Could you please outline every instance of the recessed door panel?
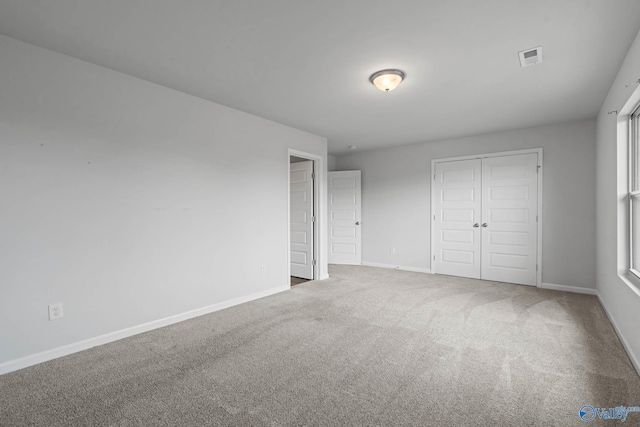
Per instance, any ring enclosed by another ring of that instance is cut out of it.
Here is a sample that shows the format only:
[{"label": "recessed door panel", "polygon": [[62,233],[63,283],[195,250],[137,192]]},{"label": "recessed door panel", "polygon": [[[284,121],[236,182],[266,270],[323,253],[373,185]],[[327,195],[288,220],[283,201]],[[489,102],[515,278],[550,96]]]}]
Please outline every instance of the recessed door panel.
[{"label": "recessed door panel", "polygon": [[529,171],[525,168],[520,165],[506,165],[502,166],[494,165],[490,170],[490,179],[504,179],[525,178],[529,176]]},{"label": "recessed door panel", "polygon": [[462,243],[466,243],[473,244],[474,236],[474,232],[471,230],[454,230],[448,229],[450,230],[442,230],[442,242]]},{"label": "recessed door panel", "polygon": [[355,238],[356,236],[356,231],[355,227],[343,227],[336,226],[332,227],[331,232],[332,237],[336,237],[341,238],[339,237]]},{"label": "recessed door panel", "polygon": [[442,262],[449,264],[461,264],[465,266],[471,266],[471,267],[475,264],[476,256],[477,256],[473,251],[455,250],[445,250],[447,249],[441,251],[442,258]]},{"label": "recessed door panel", "polygon": [[340,244],[336,243],[331,245],[332,246],[332,250],[330,251],[334,254],[349,255],[355,255],[356,253],[356,245],[354,244]]},{"label": "recessed door panel", "polygon": [[309,239],[308,238],[309,233],[305,231],[292,231],[291,234],[291,243],[297,244],[301,244],[303,245],[307,243]]},{"label": "recessed door panel", "polygon": [[[331,211],[330,219],[333,221],[352,221],[352,222],[356,221],[357,213],[356,209],[336,209]],[[336,206],[334,203],[332,206]]]},{"label": "recessed door panel", "polygon": [[292,184],[296,184],[308,182],[308,178],[307,175],[306,170],[291,170],[290,173],[290,183]]},{"label": "recessed door panel", "polygon": [[[290,196],[290,202],[296,204],[305,204],[308,200],[309,195],[307,191],[305,190],[301,190],[303,191],[291,191]],[[300,184],[304,184],[304,182]]]},{"label": "recessed door panel", "polygon": [[526,255],[517,255],[506,253],[494,253],[489,254],[489,265],[494,268],[517,270],[521,271],[526,270],[527,264],[527,259]]},{"label": "recessed door panel", "polygon": [[440,220],[444,222],[460,222],[473,223],[475,213],[473,209],[444,209],[440,210],[441,216]]},{"label": "recessed door panel", "polygon": [[350,189],[355,190],[357,187],[356,177],[352,176],[342,177],[338,177],[334,176],[333,178],[330,178],[332,188],[337,189]]},{"label": "recessed door panel", "polygon": [[303,211],[295,211],[291,212],[291,221],[295,223],[302,224],[306,224],[308,220],[308,216],[307,212]]},{"label": "recessed door panel", "polygon": [[489,189],[488,200],[494,201],[509,200],[528,200],[529,196],[529,187],[525,185],[515,185],[513,186],[504,186],[490,187]]},{"label": "recessed door panel", "polygon": [[308,260],[306,252],[291,251],[291,262],[296,264],[303,265],[307,264]]},{"label": "recessed door panel", "polygon": [[475,194],[474,193],[475,188],[445,188],[440,191],[441,197],[441,201],[446,202],[473,202]]},{"label": "recessed door panel", "polygon": [[476,171],[474,167],[468,167],[466,168],[460,168],[446,169],[441,171],[441,183],[470,182],[474,182],[476,177]]},{"label": "recessed door panel", "polygon": [[330,200],[331,204],[335,205],[346,206],[355,206],[357,202],[355,193],[342,194],[338,194],[332,193]]},{"label": "recessed door panel", "polygon": [[526,208],[520,209],[500,208],[495,209],[488,209],[489,222],[494,223],[514,223],[523,224],[528,223],[529,219],[529,210]]},{"label": "recessed door panel", "polygon": [[524,232],[504,231],[495,231],[491,230],[488,232],[489,236],[489,242],[494,245],[499,245],[520,247],[524,247],[528,246],[529,242],[529,237],[528,233]]}]

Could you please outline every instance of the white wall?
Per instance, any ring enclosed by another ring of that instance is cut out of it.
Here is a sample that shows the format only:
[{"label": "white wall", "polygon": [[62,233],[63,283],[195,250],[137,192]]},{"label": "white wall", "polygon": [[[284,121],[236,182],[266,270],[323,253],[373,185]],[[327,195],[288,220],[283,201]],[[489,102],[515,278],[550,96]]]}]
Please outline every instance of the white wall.
[{"label": "white wall", "polygon": [[[543,214],[543,262],[542,281],[551,284],[595,289],[595,120],[586,120],[476,136],[342,155],[337,158],[338,170],[362,170],[362,212],[363,262],[391,265],[427,270],[431,270],[430,235],[430,193],[431,159],[542,147],[544,151]],[[396,255],[390,253],[390,247],[395,247]]]},{"label": "white wall", "polygon": [[330,155],[328,155],[328,171],[335,171],[336,169],[336,165],[337,159],[336,161],[336,156]]},{"label": "white wall", "polygon": [[[326,170],[326,139],[2,36],[0,36],[0,372],[10,370],[16,359],[199,308],[287,288],[287,203],[288,147],[321,156]],[[50,322],[47,318],[48,303],[63,302],[65,318]],[[321,276],[327,276],[326,262],[321,268]],[[260,274],[263,263],[267,274]]]},{"label": "white wall", "polygon": [[624,133],[626,126],[626,120],[617,120],[616,115],[607,113],[616,110],[620,113],[631,97],[639,98],[640,89],[637,83],[640,78],[640,34],[634,41],[597,117],[597,290],[602,303],[608,313],[637,369],[640,374],[640,292],[623,279],[627,265],[627,244],[626,237],[627,207],[625,198],[627,171],[627,142],[625,138],[617,139],[618,129]]}]

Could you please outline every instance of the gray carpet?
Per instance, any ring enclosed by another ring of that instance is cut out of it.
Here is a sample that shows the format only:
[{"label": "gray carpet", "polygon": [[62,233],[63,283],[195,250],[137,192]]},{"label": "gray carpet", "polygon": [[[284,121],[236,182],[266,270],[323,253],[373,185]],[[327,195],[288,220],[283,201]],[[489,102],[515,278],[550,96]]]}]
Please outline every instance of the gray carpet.
[{"label": "gray carpet", "polygon": [[[581,426],[578,409],[586,403],[597,407],[640,406],[640,381],[596,297],[490,282],[366,267],[330,266],[331,280],[301,284],[289,291],[18,371],[0,377],[0,426],[39,425],[109,425],[360,426],[472,426]],[[630,413],[625,425],[640,425],[640,413]],[[588,425],[619,425],[616,421],[596,420]]]}]

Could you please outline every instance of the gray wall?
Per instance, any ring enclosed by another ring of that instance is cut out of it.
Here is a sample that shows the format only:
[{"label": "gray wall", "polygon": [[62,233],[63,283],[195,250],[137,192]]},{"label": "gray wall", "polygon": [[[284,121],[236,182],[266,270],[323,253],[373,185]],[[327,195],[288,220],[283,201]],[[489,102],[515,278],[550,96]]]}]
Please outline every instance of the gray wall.
[{"label": "gray wall", "polygon": [[[326,139],[294,129],[0,35],[0,327],[0,372],[12,360],[206,307],[288,287],[287,197],[288,149],[292,148],[320,156],[326,168]],[[50,322],[47,318],[48,303],[63,302],[64,318]],[[326,276],[326,263],[319,273]]]},{"label": "gray wall", "polygon": [[[589,288],[595,287],[595,120],[586,120],[490,134],[342,155],[337,158],[338,170],[362,170],[362,208],[363,262],[391,265],[427,270],[431,270],[430,235],[430,193],[431,159],[542,147],[544,151],[543,216],[543,262],[542,281],[551,284]],[[390,247],[395,247],[395,255],[391,254]]]},{"label": "gray wall", "polygon": [[337,166],[336,165],[336,157],[332,155],[328,155],[328,171],[335,171]]},{"label": "gray wall", "polygon": [[627,138],[618,138],[618,131],[624,132],[627,126],[626,119],[617,120],[616,115],[607,113],[615,110],[621,113],[625,104],[632,105],[640,101],[640,88],[636,83],[640,75],[640,36],[638,34],[610,90],[597,118],[597,276],[597,286],[598,294],[638,371],[640,374],[640,288],[629,282],[625,277],[628,268],[627,221],[628,214],[625,196],[627,184]]}]

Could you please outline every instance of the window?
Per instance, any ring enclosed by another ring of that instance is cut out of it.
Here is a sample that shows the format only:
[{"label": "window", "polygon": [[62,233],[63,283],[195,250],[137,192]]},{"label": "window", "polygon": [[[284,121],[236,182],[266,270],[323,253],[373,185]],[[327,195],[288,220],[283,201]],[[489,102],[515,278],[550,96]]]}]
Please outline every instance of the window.
[{"label": "window", "polygon": [[629,144],[629,156],[630,160],[629,167],[629,183],[630,233],[630,272],[640,278],[640,106],[630,115]]}]

